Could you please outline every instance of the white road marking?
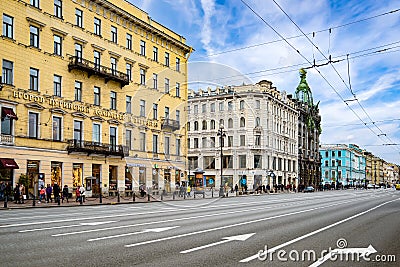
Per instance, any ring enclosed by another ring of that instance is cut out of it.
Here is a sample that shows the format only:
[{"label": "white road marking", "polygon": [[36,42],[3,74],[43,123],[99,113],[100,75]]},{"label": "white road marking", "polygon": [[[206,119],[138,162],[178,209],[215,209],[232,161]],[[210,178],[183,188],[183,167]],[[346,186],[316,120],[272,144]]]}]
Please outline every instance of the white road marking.
[{"label": "white road marking", "polygon": [[[279,249],[280,249],[294,243],[321,232],[348,221],[363,215],[376,209],[392,202],[399,200],[400,198],[397,199],[388,201],[378,205],[374,207],[344,219],[329,225],[314,231],[302,236],[298,237],[294,239],[277,246],[270,249],[268,249],[268,253],[272,253]],[[256,253],[256,254],[241,260],[240,261],[240,262],[245,263],[258,258],[260,256],[260,252]]]},{"label": "white road marking", "polygon": [[183,254],[184,254],[199,250],[222,244],[225,243],[233,241],[244,241],[246,240],[255,234],[256,233],[251,233],[249,234],[239,235],[228,237],[224,237],[222,241],[217,242],[209,244],[203,246],[197,247],[183,251],[179,252]]},{"label": "white road marking", "polygon": [[105,224],[117,222],[115,221],[102,221],[98,222],[94,222],[80,223],[80,225],[87,226],[93,226]]},{"label": "white road marking", "polygon": [[110,239],[114,238],[127,236],[139,234],[151,232],[153,232],[157,233],[173,229],[178,227],[180,226],[172,226],[172,227],[154,228],[150,229],[146,229],[142,231],[138,232],[128,233],[116,235],[110,236],[101,237],[97,238],[90,239],[86,240],[90,242],[94,241],[97,241],[106,239]]}]

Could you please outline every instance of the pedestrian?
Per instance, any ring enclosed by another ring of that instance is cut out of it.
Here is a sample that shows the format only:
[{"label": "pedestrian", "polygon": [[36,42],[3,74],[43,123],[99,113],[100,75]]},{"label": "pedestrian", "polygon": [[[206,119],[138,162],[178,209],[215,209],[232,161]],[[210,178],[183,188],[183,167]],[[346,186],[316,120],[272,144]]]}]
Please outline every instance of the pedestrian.
[{"label": "pedestrian", "polygon": [[46,191],[47,203],[52,202],[52,195],[51,197],[52,192],[52,188],[49,183],[48,185],[47,183]]},{"label": "pedestrian", "polygon": [[41,201],[46,199],[46,190],[42,184],[41,186],[39,198],[39,202],[37,203],[41,203]]},{"label": "pedestrian", "polygon": [[56,181],[53,186],[53,191],[55,202],[55,203],[59,204],[60,202],[60,192],[61,190],[58,184],[57,183]]},{"label": "pedestrian", "polygon": [[14,199],[15,203],[19,204],[20,202],[20,193],[19,184],[17,184],[14,189]]},{"label": "pedestrian", "polygon": [[76,197],[76,202],[80,201],[80,187],[79,185],[75,191]]},{"label": "pedestrian", "polygon": [[25,191],[25,186],[21,183],[19,187],[20,195],[20,203],[21,201],[23,205],[24,203],[24,199],[26,198]]},{"label": "pedestrian", "polygon": [[85,187],[82,185],[79,190],[80,190],[80,194],[82,201],[80,202],[85,202]]},{"label": "pedestrian", "polygon": [[238,190],[239,189],[237,184],[235,186],[235,190],[237,196]]},{"label": "pedestrian", "polygon": [[3,200],[4,199],[6,186],[4,182],[2,181],[0,185],[0,200]]},{"label": "pedestrian", "polygon": [[68,204],[69,202],[68,197],[69,199],[69,194],[68,185],[64,185],[62,193],[62,202],[63,202],[65,198]]},{"label": "pedestrian", "polygon": [[187,196],[190,197],[191,189],[190,185],[188,185],[187,188],[186,193],[187,191]]}]

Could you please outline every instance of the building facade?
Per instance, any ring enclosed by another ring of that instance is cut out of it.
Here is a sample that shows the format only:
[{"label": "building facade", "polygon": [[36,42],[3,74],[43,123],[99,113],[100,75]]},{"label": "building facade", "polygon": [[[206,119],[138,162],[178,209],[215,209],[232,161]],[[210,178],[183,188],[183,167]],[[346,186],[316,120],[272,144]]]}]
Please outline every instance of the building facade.
[{"label": "building facade", "polygon": [[367,159],[363,150],[356,145],[352,144],[347,145],[345,144],[337,144],[335,145],[322,145],[320,150],[322,161],[322,183],[325,185],[329,184],[334,187],[349,186],[364,186],[366,182]]},{"label": "building facade", "polygon": [[93,194],[121,191],[129,192],[141,185],[157,190],[161,188],[168,190],[184,177],[187,132],[182,121],[186,118],[187,82],[187,60],[192,50],[183,37],[151,19],[147,13],[123,0],[110,1],[102,0],[34,0],[5,0],[0,3],[2,30],[0,41],[0,57],[2,68],[0,99],[1,118],[0,155],[0,180],[16,185],[21,175],[27,175],[29,193],[34,194],[41,185],[56,183],[74,188],[85,183]]},{"label": "building facade", "polygon": [[297,122],[298,114],[294,101],[284,92],[280,92],[268,81],[262,81],[254,85],[230,86],[215,89],[199,90],[198,92],[190,91],[188,102],[189,117],[187,127],[189,129],[188,140],[189,154],[188,152],[189,169],[191,173],[198,168],[204,171],[205,182],[202,186],[219,188],[221,184],[227,188],[233,188],[236,184],[241,188],[252,189],[262,185],[297,185],[297,150],[298,146],[297,139]]},{"label": "building facade", "polygon": [[296,89],[295,96],[297,108],[299,112],[298,125],[298,145],[299,143],[298,151],[299,173],[299,183],[303,188],[310,185],[316,187],[321,185],[321,159],[319,151],[321,128],[321,117],[319,113],[319,102],[315,105],[311,90],[306,80],[306,71],[302,68],[300,71],[300,83]]}]

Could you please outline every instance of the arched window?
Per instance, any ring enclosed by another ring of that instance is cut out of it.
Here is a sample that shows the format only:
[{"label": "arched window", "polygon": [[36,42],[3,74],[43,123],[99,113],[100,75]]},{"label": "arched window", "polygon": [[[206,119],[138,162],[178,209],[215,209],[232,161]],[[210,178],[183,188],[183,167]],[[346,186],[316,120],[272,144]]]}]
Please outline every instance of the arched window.
[{"label": "arched window", "polygon": [[245,104],[244,100],[241,100],[240,103],[240,110],[243,110],[245,105]]},{"label": "arched window", "polygon": [[211,120],[210,125],[210,129],[214,130],[215,128],[215,120]]},{"label": "arched window", "polygon": [[233,120],[231,117],[228,121],[228,128],[233,128]]},{"label": "arched window", "polygon": [[242,117],[240,119],[240,127],[245,127],[245,119],[246,118]]},{"label": "arched window", "polygon": [[207,130],[207,122],[208,121],[204,120],[202,122],[202,130]]},{"label": "arched window", "polygon": [[220,127],[221,125],[224,126],[224,120],[222,119],[220,119],[219,123]]},{"label": "arched window", "polygon": [[234,102],[230,101],[228,103],[228,111],[232,111],[233,109],[233,103]]},{"label": "arched window", "polygon": [[198,121],[195,121],[194,124],[194,129],[196,132],[199,128]]}]

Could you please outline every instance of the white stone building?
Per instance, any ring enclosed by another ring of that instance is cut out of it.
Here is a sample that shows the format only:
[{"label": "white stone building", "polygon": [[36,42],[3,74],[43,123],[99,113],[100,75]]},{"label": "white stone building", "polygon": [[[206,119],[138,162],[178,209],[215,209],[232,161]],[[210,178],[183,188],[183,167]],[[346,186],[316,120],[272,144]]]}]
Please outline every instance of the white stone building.
[{"label": "white stone building", "polygon": [[[220,188],[222,174],[222,184],[231,188],[237,184],[239,188],[247,186],[250,191],[260,185],[270,185],[271,187],[275,184],[292,185],[298,183],[297,176],[298,164],[297,160],[298,152],[298,112],[291,96],[277,90],[270,81],[262,81],[254,85],[230,86],[220,88],[195,91],[190,90],[188,98],[188,170],[193,184],[194,170],[198,168],[204,170],[204,177],[203,181],[196,179],[196,185]],[[217,134],[223,131],[223,148],[221,149],[220,135]],[[221,173],[221,150],[223,156]]]}]

